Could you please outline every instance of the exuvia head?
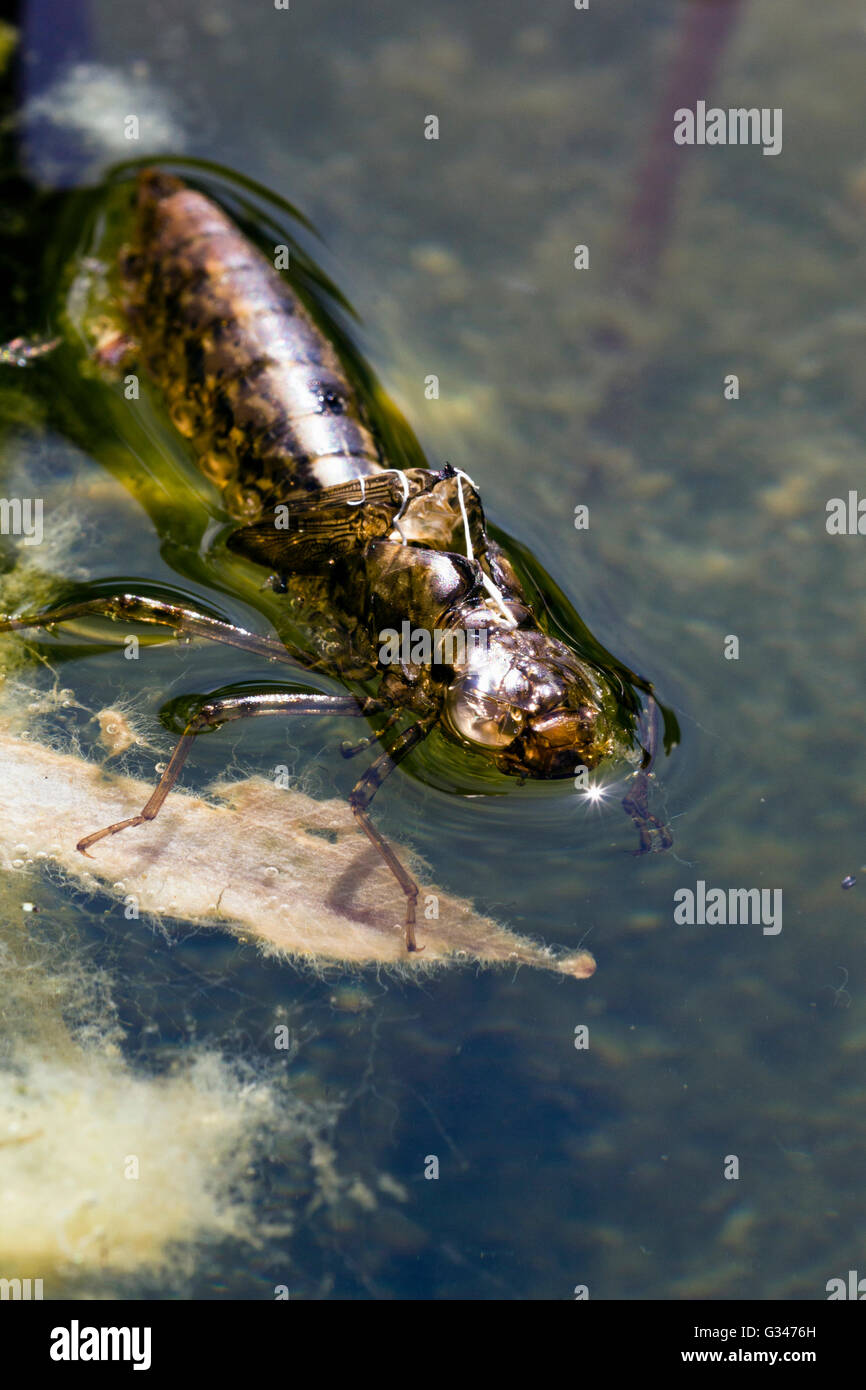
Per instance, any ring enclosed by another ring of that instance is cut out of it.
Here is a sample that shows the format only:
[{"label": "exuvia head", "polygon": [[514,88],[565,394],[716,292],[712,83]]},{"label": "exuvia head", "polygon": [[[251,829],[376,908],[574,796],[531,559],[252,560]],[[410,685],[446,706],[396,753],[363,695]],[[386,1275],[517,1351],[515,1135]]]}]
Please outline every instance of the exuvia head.
[{"label": "exuvia head", "polygon": [[485,650],[469,650],[466,665],[458,671],[445,696],[444,721],[447,732],[464,744],[489,755],[502,772],[536,778],[572,777],[578,765],[592,768],[614,751],[617,743],[604,709],[603,690],[596,673],[562,643],[535,629],[491,629]]}]

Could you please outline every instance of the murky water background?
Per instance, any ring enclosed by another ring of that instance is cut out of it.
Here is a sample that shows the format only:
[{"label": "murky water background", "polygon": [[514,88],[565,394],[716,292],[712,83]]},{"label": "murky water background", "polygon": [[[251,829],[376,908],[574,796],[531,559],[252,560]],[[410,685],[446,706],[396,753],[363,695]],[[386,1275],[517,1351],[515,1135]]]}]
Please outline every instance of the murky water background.
[{"label": "murky water background", "polygon": [[[589,820],[569,796],[462,801],[398,775],[377,801],[377,820],[413,843],[445,884],[521,931],[597,954],[598,975],[586,985],[531,975],[452,973],[418,988],[384,979],[303,976],[219,935],[120,921],[114,906],[29,882],[42,907],[38,933],[74,935],[83,960],[109,973],[126,1055],[141,1073],[157,1072],[191,1045],[218,1049],[263,1076],[273,1067],[273,1019],[286,1018],[301,1041],[287,1079],[296,1094],[333,1102],[336,1164],[374,1189],[382,1172],[393,1178],[370,1211],[362,1200],[303,1216],[310,1180],[276,1142],[253,1166],[251,1244],[234,1236],[200,1246],[191,1269],[106,1282],[110,1291],[159,1296],[268,1297],[283,1283],[295,1297],[566,1298],[582,1283],[594,1298],[823,1298],[826,1280],[862,1266],[863,1051],[866,1046],[862,882],[846,893],[839,882],[863,862],[862,537],[827,536],[826,501],[862,484],[866,319],[863,21],[858,4],[746,3],[710,101],[784,108],[784,152],[773,160],[752,147],[687,152],[672,236],[646,305],[621,292],[617,251],[683,6],[615,3],[580,13],[561,5],[464,5],[296,3],[286,12],[233,3],[117,6],[105,2],[68,10],[80,61],[100,66],[75,78],[45,40],[32,80],[60,83],[31,121],[27,155],[33,175],[74,186],[131,149],[103,150],[112,112],[138,111],[143,135],[132,154],[190,152],[242,170],[301,207],[326,238],[325,266],[363,318],[363,347],[437,463],[448,458],[476,478],[492,518],[535,550],[605,646],[650,678],[679,712],[684,744],[662,768],[659,794],[676,837],[672,855],[634,860],[631,827],[615,808]],[[230,761],[247,772],[288,760],[324,794],[348,789],[356,773],[310,728],[243,728],[201,742],[191,782],[202,786]],[[73,556],[91,575],[171,576],[148,525],[114,482]],[[782,889],[784,927],[675,925],[673,893],[700,879],[710,886]],[[141,686],[152,701],[235,677],[232,654],[153,648]],[[93,654],[63,665],[63,679],[86,704],[129,689],[116,655]],[[39,467],[76,470],[68,445],[51,440]],[[626,382],[616,410],[597,418],[611,382]],[[575,244],[590,245],[590,270],[573,270]],[[723,380],[738,373],[741,399],[724,401]],[[577,503],[591,507],[588,532],[571,524]],[[422,138],[429,113],[440,116],[440,140]],[[739,661],[723,659],[726,635],[740,637]],[[590,1049],[574,1049],[576,1025],[590,1025]],[[428,374],[440,376],[440,400],[424,399]],[[424,1179],[427,1155],[439,1156],[439,1181]],[[739,1157],[740,1178],[724,1180],[726,1156]]]}]

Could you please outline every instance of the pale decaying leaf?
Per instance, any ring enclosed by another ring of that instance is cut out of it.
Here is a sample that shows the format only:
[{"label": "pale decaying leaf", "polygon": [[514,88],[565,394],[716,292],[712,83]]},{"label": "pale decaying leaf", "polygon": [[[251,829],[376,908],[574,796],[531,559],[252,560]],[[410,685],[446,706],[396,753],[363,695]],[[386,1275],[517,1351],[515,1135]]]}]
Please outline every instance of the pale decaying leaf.
[{"label": "pale decaying leaf", "polygon": [[[266,950],[316,964],[384,965],[412,973],[447,963],[470,962],[486,965],[531,965],[577,978],[591,977],[596,963],[586,950],[561,957],[478,913],[467,900],[438,892],[420,871],[419,955],[407,955],[403,938],[403,897],[389,873],[361,833],[343,801],[320,801],[258,778],[217,786],[218,805],[181,791],[171,794],[156,820],[97,843],[87,859],[74,848],[78,839],[96,829],[139,812],[153,788],[145,782],[111,776],[83,759],[10,734],[0,735],[0,855],[5,868],[28,868],[28,861],[47,859],[84,887],[102,888],[143,915],[153,914],[230,931],[239,937],[257,940]],[[431,894],[438,900],[438,919],[423,916]]]}]

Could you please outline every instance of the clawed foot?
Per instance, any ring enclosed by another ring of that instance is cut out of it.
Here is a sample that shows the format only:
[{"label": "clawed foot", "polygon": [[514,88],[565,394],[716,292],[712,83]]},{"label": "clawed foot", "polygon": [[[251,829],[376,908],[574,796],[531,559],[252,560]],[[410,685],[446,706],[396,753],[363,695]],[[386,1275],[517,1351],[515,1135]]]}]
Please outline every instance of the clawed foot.
[{"label": "clawed foot", "polygon": [[639,834],[639,848],[633,852],[636,857],[649,852],[660,853],[672,848],[673,838],[669,830],[656,818],[648,815],[644,820],[639,822],[635,818],[635,824]]},{"label": "clawed foot", "polygon": [[648,776],[642,772],[638,772],[633,790],[623,799],[622,806],[632,820],[639,834],[639,848],[633,853],[637,856],[647,853],[660,853],[672,848],[673,838],[668,828],[648,811]]},{"label": "clawed foot", "polygon": [[407,913],[405,931],[406,948],[408,953],[420,953],[426,948],[418,946],[415,934],[415,911],[416,899],[412,897],[407,897]]}]

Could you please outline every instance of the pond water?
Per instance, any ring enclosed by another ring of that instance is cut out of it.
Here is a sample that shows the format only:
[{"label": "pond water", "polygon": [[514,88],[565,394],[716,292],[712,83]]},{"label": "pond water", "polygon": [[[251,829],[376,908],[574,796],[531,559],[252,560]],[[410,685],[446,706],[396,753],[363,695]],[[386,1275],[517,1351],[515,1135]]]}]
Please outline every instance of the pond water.
[{"label": "pond water", "polygon": [[[862,536],[828,533],[827,503],[861,487],[866,313],[863,19],[853,0],[823,15],[803,0],[741,4],[705,96],[721,107],[783,108],[783,150],[769,158],[756,145],[682,149],[663,246],[636,289],[628,249],[650,233],[630,215],[690,6],[655,4],[483,6],[383,2],[372,9],[331,0],[279,10],[230,1],[70,4],[62,33],[29,9],[16,153],[30,182],[71,193],[129,156],[188,154],[241,171],[297,206],[324,237],[318,259],[361,317],[356,340],[437,465],[448,459],[476,479],[492,521],[533,549],[604,646],[651,680],[680,720],[682,744],[658,766],[656,802],[675,836],[671,853],[633,858],[633,829],[615,803],[588,817],[572,795],[460,798],[398,773],[377,801],[377,820],[424,856],[436,880],[519,932],[597,956],[593,980],[455,969],[417,985],[382,973],[300,972],[220,933],[126,919],[109,896],[78,892],[38,869],[6,880],[4,957],[16,977],[6,1050],[17,1068],[53,1008],[98,1067],[122,1065],[133,1081],[182,1075],[196,1057],[222,1130],[172,1152],[187,1185],[216,1181],[209,1162],[236,1143],[244,1153],[209,1211],[166,1225],[167,1253],[55,1260],[51,1291],[157,1297],[291,1297],[570,1299],[584,1285],[592,1298],[824,1298],[826,1281],[861,1265],[866,852],[862,840]],[[61,433],[64,406],[30,429],[39,366],[3,377],[5,479],[68,489],[70,520],[58,565],[68,577],[179,580],[150,519],[92,451]],[[154,647],[142,675],[95,645],[66,652],[59,671],[77,706],[48,721],[58,743],[92,751],[88,711],[129,697],[161,754],[168,745],[156,712],[166,698],[253,675],[226,650],[187,653]],[[315,728],[245,726],[200,741],[188,786],[286,761],[318,795],[345,794],[357,773]],[[676,902],[696,887],[769,891],[776,917],[730,925],[676,921]],[[282,1020],[293,1030],[292,1057],[274,1060],[273,1029]],[[83,1152],[69,1161],[80,1190],[100,1183]],[[32,663],[25,675],[36,692],[54,689],[55,672]],[[15,323],[5,294],[3,338],[47,325]],[[268,1115],[246,1113],[257,1086],[271,1096]],[[22,945],[21,899],[38,904]],[[139,115],[137,144],[122,134],[129,113]],[[132,768],[152,779],[152,752]]]}]

